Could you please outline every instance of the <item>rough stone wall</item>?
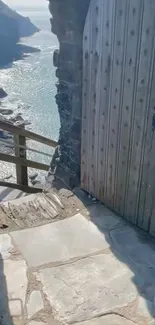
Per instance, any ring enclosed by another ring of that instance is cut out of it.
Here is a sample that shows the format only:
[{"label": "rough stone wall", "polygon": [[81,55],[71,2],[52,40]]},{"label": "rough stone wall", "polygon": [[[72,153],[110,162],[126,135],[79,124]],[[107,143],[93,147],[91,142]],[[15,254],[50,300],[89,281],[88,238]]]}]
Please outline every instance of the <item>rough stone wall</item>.
[{"label": "rough stone wall", "polygon": [[51,20],[52,32],[57,35],[59,42],[59,50],[56,50],[53,57],[54,64],[57,68],[56,75],[58,79],[56,100],[58,107],[60,118],[61,127],[59,136],[58,147],[55,152],[51,165],[51,174],[54,172],[55,177],[59,179],[69,188],[74,188],[80,184],[80,164],[81,130],[82,88],[82,42],[84,25],[89,6],[90,0],[49,0],[49,8],[52,16]]}]

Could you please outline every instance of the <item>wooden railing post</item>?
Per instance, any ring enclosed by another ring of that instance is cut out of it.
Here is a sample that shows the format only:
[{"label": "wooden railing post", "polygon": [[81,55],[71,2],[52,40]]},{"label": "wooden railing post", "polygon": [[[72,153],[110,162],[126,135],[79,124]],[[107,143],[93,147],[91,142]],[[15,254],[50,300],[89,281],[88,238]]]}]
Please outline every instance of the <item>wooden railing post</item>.
[{"label": "wooden railing post", "polygon": [[[14,136],[15,152],[15,156],[17,157],[26,159],[26,149],[21,148],[18,146],[26,147],[26,140],[25,136],[15,134]],[[21,185],[28,186],[28,174],[27,167],[20,164],[16,164],[16,170],[17,184]],[[25,127],[25,125],[24,124],[20,124],[20,128],[24,129]]]}]

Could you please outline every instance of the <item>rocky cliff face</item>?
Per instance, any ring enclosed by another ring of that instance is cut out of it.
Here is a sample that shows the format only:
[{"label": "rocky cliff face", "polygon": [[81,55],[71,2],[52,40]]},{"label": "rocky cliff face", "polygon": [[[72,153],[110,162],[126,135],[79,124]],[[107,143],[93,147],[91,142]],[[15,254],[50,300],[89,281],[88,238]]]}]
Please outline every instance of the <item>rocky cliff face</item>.
[{"label": "rocky cliff face", "polygon": [[51,166],[51,171],[54,172],[56,178],[60,179],[68,188],[74,188],[80,184],[80,161],[81,139],[81,117],[82,95],[82,46],[83,30],[86,17],[90,1],[91,0],[49,0],[49,8],[52,15],[51,22],[52,28],[52,32],[57,35],[60,45],[59,50],[56,50],[54,54],[54,64],[57,68],[56,75],[58,77],[56,101],[57,102],[60,118],[61,125],[59,137],[59,144],[52,161]]},{"label": "rocky cliff face", "polygon": [[18,56],[16,45],[20,38],[23,37],[29,36],[38,31],[39,31],[37,27],[33,25],[29,19],[20,15],[11,9],[0,0],[0,65],[2,65],[6,64],[14,59]]}]

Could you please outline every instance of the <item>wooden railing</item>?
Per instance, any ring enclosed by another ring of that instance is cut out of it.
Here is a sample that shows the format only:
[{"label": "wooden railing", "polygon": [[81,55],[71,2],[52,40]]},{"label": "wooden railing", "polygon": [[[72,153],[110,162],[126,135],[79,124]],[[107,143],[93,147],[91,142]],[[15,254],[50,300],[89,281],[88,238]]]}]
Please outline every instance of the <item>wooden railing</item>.
[{"label": "wooden railing", "polygon": [[[16,166],[16,170],[17,184],[7,183],[10,186],[23,189],[28,192],[33,191],[37,191],[33,188],[28,187],[28,172],[27,168],[29,167],[41,170],[48,171],[49,167],[49,165],[27,159],[27,150],[34,152],[39,153],[45,156],[49,156],[51,157],[52,156],[44,152],[34,149],[31,148],[27,146],[26,139],[30,139],[54,148],[57,146],[57,142],[45,137],[27,130],[26,131],[23,124],[21,124],[19,128],[19,126],[15,126],[9,123],[2,121],[0,121],[0,129],[8,132],[12,134],[14,138],[14,141],[13,146],[15,150],[15,155],[7,154],[0,152],[0,161],[3,161],[15,164]],[[7,140],[0,139],[3,143],[9,144],[9,141]],[[0,182],[0,185],[6,185],[6,182]]]}]

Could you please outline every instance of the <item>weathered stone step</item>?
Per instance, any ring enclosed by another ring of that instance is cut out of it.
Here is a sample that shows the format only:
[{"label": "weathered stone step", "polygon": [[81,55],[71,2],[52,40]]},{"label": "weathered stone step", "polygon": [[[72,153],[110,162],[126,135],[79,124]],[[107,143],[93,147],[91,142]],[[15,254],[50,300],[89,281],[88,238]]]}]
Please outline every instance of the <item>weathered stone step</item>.
[{"label": "weathered stone step", "polygon": [[51,201],[53,200],[49,200],[43,193],[36,193],[38,194],[33,194],[11,201],[9,201],[1,203],[0,208],[0,214],[2,223],[9,227],[13,230],[39,226],[40,225],[51,222],[52,219],[56,218],[58,214],[58,210],[56,204]]},{"label": "weathered stone step", "polygon": [[[12,231],[27,228],[31,228],[64,219],[72,216],[84,208],[84,204],[76,197],[70,191],[63,189],[58,192],[51,189],[43,193],[32,194],[25,196],[25,193],[21,193],[21,197],[14,200],[4,201],[0,203],[0,233],[3,233],[7,231]],[[15,193],[19,195],[16,191]]]}]

